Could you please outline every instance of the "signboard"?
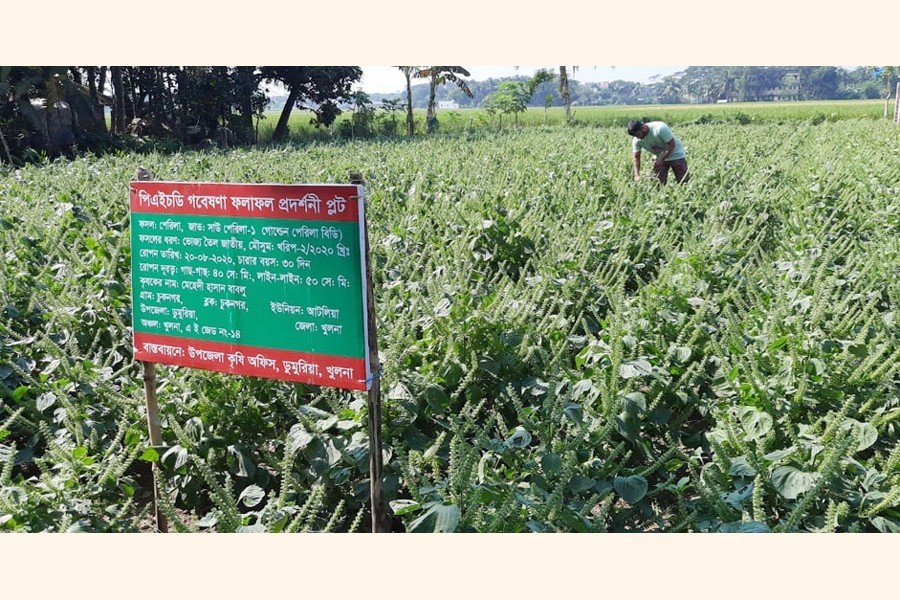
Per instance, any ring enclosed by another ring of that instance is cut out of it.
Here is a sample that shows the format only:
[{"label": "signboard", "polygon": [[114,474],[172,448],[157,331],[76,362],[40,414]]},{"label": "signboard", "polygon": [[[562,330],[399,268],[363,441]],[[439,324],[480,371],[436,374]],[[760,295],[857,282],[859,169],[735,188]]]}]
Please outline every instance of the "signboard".
[{"label": "signboard", "polygon": [[237,184],[137,181],[130,184],[134,354],[135,360],[359,390],[369,390],[371,379],[367,342],[364,189],[361,185],[309,185]]}]

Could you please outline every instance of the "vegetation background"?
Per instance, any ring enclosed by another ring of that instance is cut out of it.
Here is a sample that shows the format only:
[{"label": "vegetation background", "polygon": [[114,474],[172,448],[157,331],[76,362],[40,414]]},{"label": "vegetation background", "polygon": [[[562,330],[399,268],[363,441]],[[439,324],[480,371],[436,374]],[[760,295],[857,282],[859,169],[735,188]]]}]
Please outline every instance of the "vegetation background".
[{"label": "vegetation background", "polygon": [[[760,552],[786,568],[767,568],[765,578],[784,591],[825,593],[886,592],[884,577],[847,578],[846,570],[888,572],[896,551],[887,537],[781,538],[776,544],[758,539],[751,550],[747,541],[727,537],[686,537],[668,544],[659,538],[545,537],[535,546],[523,541],[513,545],[498,537],[480,536],[476,546],[460,538],[406,542],[404,581],[427,587],[433,579],[435,552],[440,554],[444,571],[463,572],[483,590],[508,590],[509,580],[503,573],[513,573],[539,556],[544,565],[576,573],[594,572],[598,558],[615,577],[604,578],[604,588],[630,594],[639,579],[643,588],[675,596],[710,597],[726,587],[733,597],[748,597],[752,590],[731,585],[735,560],[752,560]],[[697,14],[671,16],[671,27],[681,33],[686,54],[678,58],[679,63],[706,63],[711,51],[736,63],[776,63],[790,56],[793,62],[876,63],[875,55],[888,56],[892,42],[886,37],[872,35],[872,15],[881,14],[883,5],[864,2],[855,10],[838,15],[824,11],[805,16],[788,7],[763,2],[758,13],[740,15],[741,33],[725,25],[740,16],[710,3],[700,3]],[[248,567],[265,562],[271,573],[295,572],[298,553],[305,567],[321,575],[306,586],[324,591],[345,578],[345,563],[330,559],[341,550],[318,538],[276,547],[273,538],[218,538],[208,544],[195,543],[168,543],[158,538],[153,546],[173,560],[184,559],[200,568],[211,567],[239,552]],[[106,578],[129,588],[139,575],[130,557],[143,554],[152,543],[145,538],[107,537],[102,546],[96,537],[51,545],[30,537],[17,539],[17,552],[8,552],[6,563],[21,573],[41,574],[46,563],[54,564],[59,584],[72,597],[95,595],[97,590],[66,585],[83,576],[82,563],[70,557],[86,551],[102,558],[118,574]],[[633,47],[628,28],[617,26],[634,18],[633,8],[604,7],[604,17],[570,20],[565,44],[583,56],[601,54],[614,62],[659,61],[657,53]],[[441,15],[445,31],[465,31],[474,39],[496,39],[492,23],[503,22],[525,40],[541,32],[547,16],[509,12],[460,3],[458,11]],[[167,571],[167,583],[185,589],[216,590],[226,596],[237,590],[293,589],[295,584],[275,575],[267,582],[207,579],[200,585],[193,571]],[[163,4],[159,11],[179,12],[185,19],[165,23],[169,33],[191,39],[198,21],[219,32],[234,29],[231,14],[201,12],[190,7]],[[579,576],[562,580],[533,576],[519,594],[534,598],[564,589],[584,589],[588,586]],[[349,22],[349,36],[364,40],[371,26],[389,30],[396,23],[379,9],[366,12],[357,6],[359,20]],[[349,50],[334,50],[332,29],[307,29],[307,47],[328,47],[331,59]],[[110,17],[103,47],[132,48],[132,30],[115,26]],[[84,17],[70,16],[44,23],[44,38],[67,39],[72,22]],[[516,51],[518,56],[504,55],[498,62],[529,62],[520,55],[529,53],[506,34],[493,47],[494,62],[501,47]],[[403,38],[411,47],[433,47],[432,28],[407,29]],[[296,46],[287,46],[289,36],[272,36],[268,45],[278,58],[296,56]],[[699,555],[706,566],[701,583],[695,586],[672,585],[694,570]],[[30,47],[30,57],[41,54],[24,29],[8,32],[21,48]],[[383,576],[382,566],[359,561],[353,568],[359,575]],[[816,41],[823,31],[832,32],[847,44],[823,46]],[[575,4],[572,10],[595,16],[596,6]],[[816,578],[798,578],[795,571],[815,569],[820,573]],[[29,589],[31,581],[23,578],[10,582],[13,589]],[[371,56],[391,47],[386,41],[365,50]],[[597,22],[616,23],[597,40]],[[767,31],[767,43],[761,46],[755,36],[758,31]],[[401,62],[382,53],[382,64]],[[25,7],[9,7],[15,17]],[[646,579],[648,564],[657,576]],[[375,551],[392,547],[384,540]],[[758,16],[780,14],[778,21]],[[436,596],[449,595],[436,588],[431,593]],[[327,11],[310,17],[328,19]],[[799,21],[813,25],[797,29]],[[41,563],[33,560],[35,554],[43,555]],[[469,64],[485,59],[470,57]],[[485,17],[471,20],[475,12]],[[90,25],[104,22],[99,16]]]},{"label": "vegetation background", "polygon": [[[818,112],[831,119],[849,116],[876,116],[876,98],[883,98],[883,116],[888,116],[890,97],[897,80],[898,67],[692,67],[648,84],[624,81],[579,84],[576,67],[540,68],[533,76],[471,82],[467,69],[458,66],[398,67],[407,81],[406,93],[394,98],[353,89],[363,73],[359,67],[117,67],[0,67],[0,160],[13,164],[49,157],[152,147],[169,148],[233,147],[273,142],[371,138],[379,136],[420,135],[441,129],[445,132],[467,132],[493,127],[528,125],[571,124],[621,126],[634,116],[634,107],[611,111],[611,107],[640,106],[645,119],[652,114],[675,125],[695,119],[720,120],[727,105],[727,119],[740,123],[750,123],[755,117],[739,109],[749,101],[808,101],[803,108],[788,104],[792,115],[799,109],[811,117]],[[826,111],[812,100],[867,100],[873,103],[845,104],[840,111]],[[708,105],[708,113],[698,117],[678,107]],[[771,106],[755,118],[778,119],[777,106]],[[460,110],[440,109],[445,100]]]}]

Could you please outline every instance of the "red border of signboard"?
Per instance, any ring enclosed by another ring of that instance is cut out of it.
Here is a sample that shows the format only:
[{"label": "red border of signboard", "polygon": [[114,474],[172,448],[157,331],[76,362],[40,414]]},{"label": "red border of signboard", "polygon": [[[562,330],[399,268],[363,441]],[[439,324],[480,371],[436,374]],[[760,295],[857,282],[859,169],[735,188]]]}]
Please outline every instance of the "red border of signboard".
[{"label": "red border of signboard", "polygon": [[[327,386],[338,386],[348,389],[367,390],[365,378],[367,362],[366,358],[352,358],[238,345],[155,334],[139,333],[134,333],[135,359],[144,361],[209,370],[226,373],[278,379]],[[283,363],[296,363],[299,361],[320,366],[321,375],[287,373]],[[220,361],[202,359],[206,354],[223,354],[227,357],[236,353],[242,354],[243,364],[239,372],[228,367],[226,358]],[[171,357],[163,353],[147,352],[142,349],[147,344],[181,348],[183,356]],[[326,366],[342,368],[351,368],[363,377],[349,378],[329,375]],[[270,369],[259,366],[254,366],[247,360],[260,355],[276,361],[276,374]],[[195,352],[190,352],[188,347],[193,348]]]},{"label": "red border of signboard", "polygon": [[[336,184],[315,185],[211,183],[156,181],[130,183],[130,207],[132,213],[155,213],[270,218],[327,221],[357,221],[361,216],[356,207],[361,196],[356,185]],[[315,194],[320,202],[326,203],[339,196],[346,201],[346,209],[336,214],[328,214],[328,210],[321,210],[312,216],[307,212],[283,210],[279,208],[279,202],[287,191],[291,193],[294,200],[301,200],[308,194]],[[206,201],[193,207],[188,199],[195,195],[210,198],[221,196],[240,197],[268,197],[273,200],[271,206],[257,205],[240,208],[230,204],[223,210]],[[158,193],[166,195],[164,207],[141,202],[140,189],[146,190],[148,201]]]}]

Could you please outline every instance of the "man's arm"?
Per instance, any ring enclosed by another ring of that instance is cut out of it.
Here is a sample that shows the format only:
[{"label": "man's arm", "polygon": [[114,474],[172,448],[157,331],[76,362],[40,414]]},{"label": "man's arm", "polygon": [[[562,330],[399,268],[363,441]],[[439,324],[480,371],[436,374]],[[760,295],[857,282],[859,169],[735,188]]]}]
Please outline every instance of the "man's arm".
[{"label": "man's arm", "polygon": [[676,144],[674,138],[668,142],[664,151],[659,154],[656,158],[656,163],[662,163],[674,152]]},{"label": "man's arm", "polygon": [[633,175],[634,181],[639,181],[640,177],[641,159],[641,152],[633,152]]}]

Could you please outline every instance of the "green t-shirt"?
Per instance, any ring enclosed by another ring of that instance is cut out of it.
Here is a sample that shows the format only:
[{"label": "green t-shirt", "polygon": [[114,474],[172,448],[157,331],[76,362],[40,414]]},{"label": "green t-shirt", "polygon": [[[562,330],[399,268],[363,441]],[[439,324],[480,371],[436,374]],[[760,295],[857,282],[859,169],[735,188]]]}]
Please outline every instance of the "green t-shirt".
[{"label": "green t-shirt", "polygon": [[675,139],[675,147],[673,151],[666,159],[666,162],[685,158],[685,154],[681,141],[676,137],[665,123],[659,121],[645,122],[649,129],[648,134],[642,139],[633,136],[633,153],[637,153],[643,150],[648,150],[656,157],[664,151],[669,141]]}]

